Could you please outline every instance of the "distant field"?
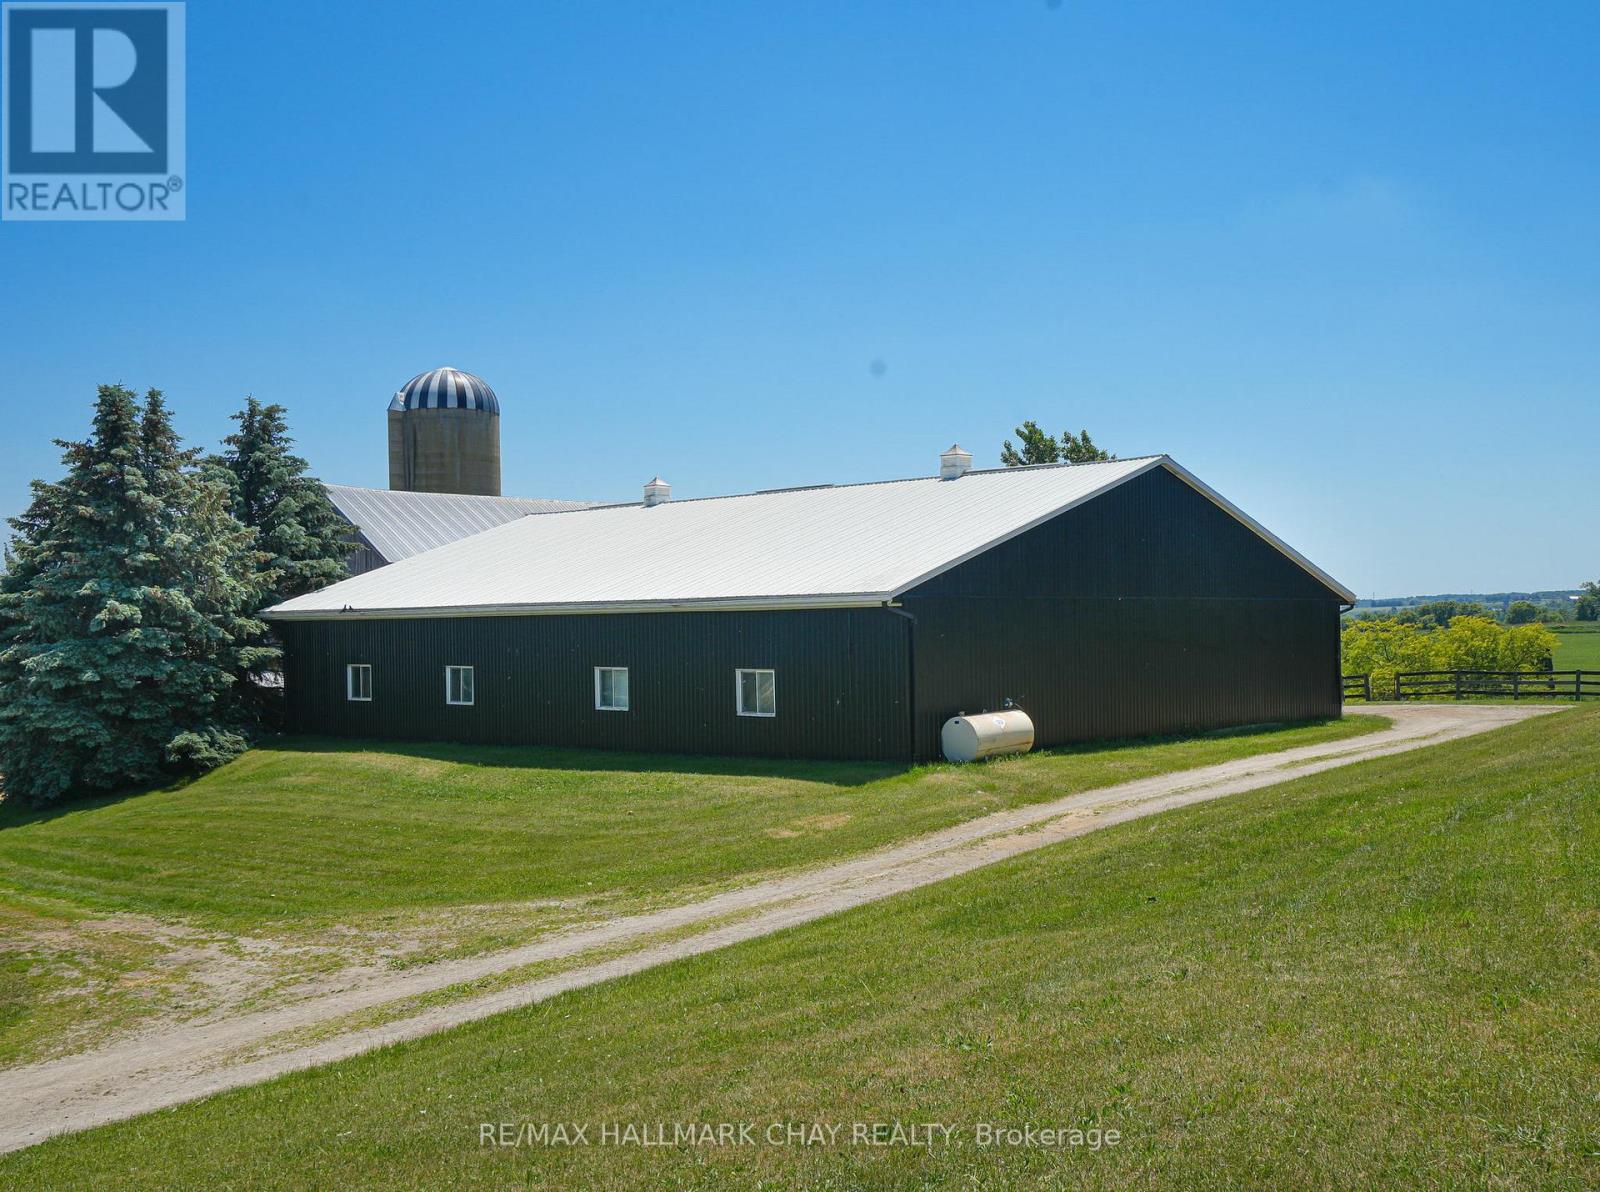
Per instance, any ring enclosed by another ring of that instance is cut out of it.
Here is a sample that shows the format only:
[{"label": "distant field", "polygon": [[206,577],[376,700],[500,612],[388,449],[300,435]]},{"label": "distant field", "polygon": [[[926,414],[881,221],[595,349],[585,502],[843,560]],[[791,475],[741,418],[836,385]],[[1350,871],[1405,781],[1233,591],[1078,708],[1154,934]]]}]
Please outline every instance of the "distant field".
[{"label": "distant field", "polygon": [[967,768],[668,757],[545,749],[291,741],[258,750],[188,786],[34,813],[0,807],[0,1063],[79,1046],[153,1016],[203,1013],[219,999],[258,999],[314,972],[355,964],[403,965],[510,946],[573,923],[682,900],[754,876],[826,861],[1001,810],[1131,779],[1362,734],[1389,723],[1376,716],[1357,716],[1338,721],[1180,739],[1118,743],[1044,752]]},{"label": "distant field", "polygon": [[[1436,748],[1360,764],[1103,831],[853,912],[333,1065],[42,1145],[0,1160],[0,1184],[137,1187],[1062,1187],[1593,1187],[1600,1158],[1600,990],[1594,975],[1600,948],[1600,707],[1584,707]],[[964,1130],[963,1146],[595,1146],[601,1123],[757,1123],[947,1123]],[[1112,1148],[974,1145],[981,1122],[1119,1130]],[[591,1145],[497,1150],[479,1145],[481,1122],[587,1123]]]},{"label": "distant field", "polygon": [[1554,627],[1559,642],[1554,657],[1554,668],[1560,670],[1583,669],[1600,671],[1600,625]]}]

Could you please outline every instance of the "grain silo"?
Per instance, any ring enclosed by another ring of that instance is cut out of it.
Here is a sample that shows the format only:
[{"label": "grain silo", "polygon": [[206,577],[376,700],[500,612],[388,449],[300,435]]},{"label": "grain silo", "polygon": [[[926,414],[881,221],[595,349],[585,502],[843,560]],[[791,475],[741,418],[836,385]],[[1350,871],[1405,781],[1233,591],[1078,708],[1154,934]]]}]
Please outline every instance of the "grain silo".
[{"label": "grain silo", "polygon": [[499,496],[501,492],[499,405],[495,393],[481,378],[453,368],[442,367],[417,375],[397,391],[388,408],[390,488],[401,491]]}]

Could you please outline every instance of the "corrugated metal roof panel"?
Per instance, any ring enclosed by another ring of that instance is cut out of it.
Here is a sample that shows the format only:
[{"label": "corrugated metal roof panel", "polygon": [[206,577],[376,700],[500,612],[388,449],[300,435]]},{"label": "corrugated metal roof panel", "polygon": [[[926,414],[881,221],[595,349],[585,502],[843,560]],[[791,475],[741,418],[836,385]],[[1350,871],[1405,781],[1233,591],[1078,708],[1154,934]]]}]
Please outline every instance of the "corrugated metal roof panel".
[{"label": "corrugated metal roof panel", "polygon": [[975,471],[953,480],[930,478],[773,491],[737,496],[609,506],[527,517],[276,606],[271,616],[450,614],[879,603],[1155,466],[1168,466],[1335,589],[1341,587],[1164,456],[1102,463]]},{"label": "corrugated metal roof panel", "polygon": [[323,485],[335,507],[390,564],[479,533],[527,515],[590,508],[593,502],[408,492],[327,484]]}]

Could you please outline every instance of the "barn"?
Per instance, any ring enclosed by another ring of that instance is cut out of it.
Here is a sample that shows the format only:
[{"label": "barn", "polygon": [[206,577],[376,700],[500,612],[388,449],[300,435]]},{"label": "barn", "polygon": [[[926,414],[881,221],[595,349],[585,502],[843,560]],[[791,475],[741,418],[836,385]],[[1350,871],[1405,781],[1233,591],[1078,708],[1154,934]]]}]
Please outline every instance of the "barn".
[{"label": "barn", "polygon": [[1034,719],[1037,746],[1340,714],[1339,615],[1353,594],[1169,457],[973,471],[969,454],[952,447],[928,477],[679,500],[657,479],[639,502],[530,513],[266,610],[285,643],[287,714],[291,731],[372,738],[539,744],[680,753],[910,761],[936,758],[945,719],[1015,703]]}]

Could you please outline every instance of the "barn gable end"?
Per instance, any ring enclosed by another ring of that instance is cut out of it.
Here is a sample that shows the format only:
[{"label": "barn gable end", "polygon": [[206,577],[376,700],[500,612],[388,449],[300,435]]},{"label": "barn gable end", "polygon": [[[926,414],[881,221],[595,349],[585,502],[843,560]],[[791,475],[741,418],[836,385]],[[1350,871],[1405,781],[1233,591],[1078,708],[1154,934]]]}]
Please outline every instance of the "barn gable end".
[{"label": "barn gable end", "polygon": [[1171,470],[1149,470],[906,591],[900,601],[912,620],[917,756],[936,756],[938,728],[949,715],[999,707],[1009,698],[1031,713],[1040,746],[1090,739],[1212,728],[1230,724],[1339,715],[1338,618],[1343,595]]}]

